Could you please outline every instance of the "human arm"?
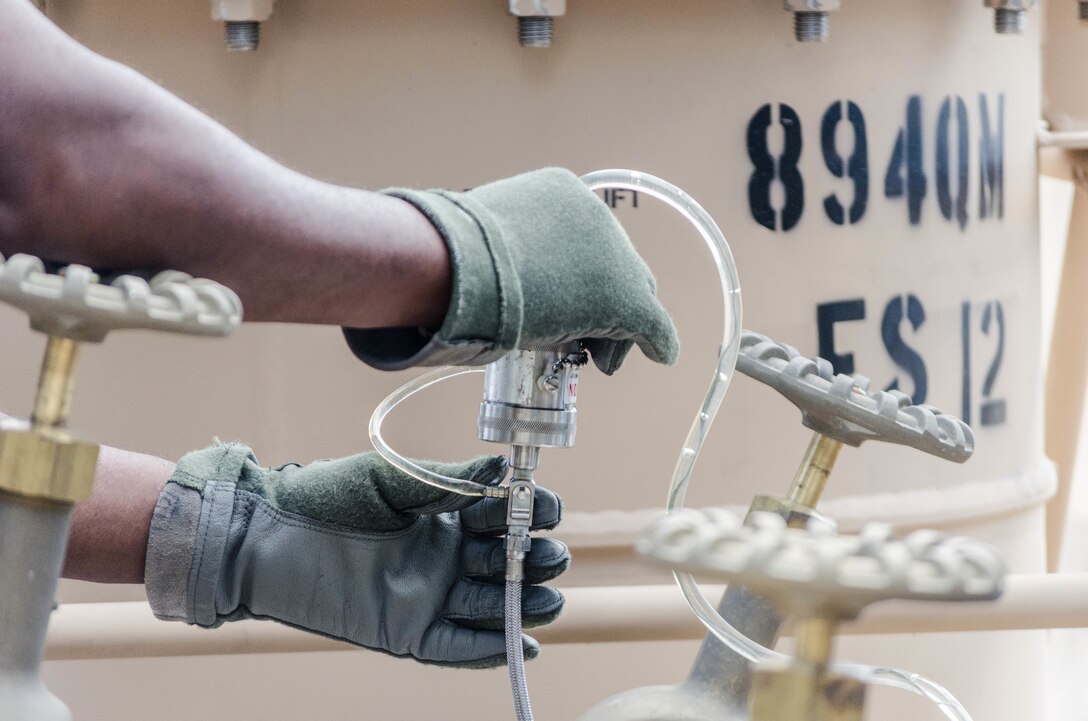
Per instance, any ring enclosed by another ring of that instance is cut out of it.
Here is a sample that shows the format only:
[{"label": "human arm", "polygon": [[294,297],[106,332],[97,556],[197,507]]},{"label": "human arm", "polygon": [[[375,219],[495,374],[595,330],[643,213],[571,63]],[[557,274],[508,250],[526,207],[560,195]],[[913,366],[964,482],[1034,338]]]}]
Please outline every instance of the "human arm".
[{"label": "human arm", "polygon": [[524,175],[459,194],[399,190],[380,194],[332,185],[295,173],[245,144],[226,129],[131,70],[91,53],[57,29],[25,0],[0,1],[0,253],[31,252],[52,259],[120,270],[173,268],[221,281],[240,294],[249,319],[339,324],[349,328],[389,330],[380,337],[352,334],[352,348],[365,360],[385,369],[425,363],[484,363],[514,348],[558,340],[585,340],[600,368],[612,373],[635,342],[654,360],[670,362],[677,356],[675,330],[655,296],[653,278],[606,207],[572,176],[553,170]]},{"label": "human arm", "polygon": [[[103,447],[92,498],[76,506],[64,576],[102,582],[145,582],[153,610],[160,618],[210,627],[242,618],[267,618],[385,652],[436,664],[473,667],[497,665],[504,660],[502,531],[505,527],[505,501],[462,497],[425,486],[390,468],[373,453],[303,466],[292,464],[273,469],[260,466],[249,449],[239,444],[220,444],[186,455],[178,465],[154,457]],[[537,538],[527,559],[523,604],[526,628],[549,622],[558,615],[564,601],[558,591],[538,585],[559,575],[570,562],[565,545],[552,539]],[[498,482],[505,470],[501,457],[482,457],[466,463],[439,465],[439,472],[488,484]],[[549,529],[559,522],[561,503],[555,495],[541,489],[538,493],[533,527]],[[536,642],[526,636],[526,651],[535,656]]]},{"label": "human arm", "polygon": [[432,225],[408,203],[385,195],[328,184],[290,170],[243,142],[231,132],[134,71],[87,50],[58,29],[25,0],[0,0],[0,253],[27,252],[56,260],[119,269],[177,269],[223,282],[241,295],[248,319],[335,324],[358,327],[415,326],[438,327],[449,300],[449,266],[444,243]]},{"label": "human arm", "polygon": [[105,583],[143,583],[146,551],[152,517],[161,491],[175,470],[175,463],[156,457],[102,445],[100,450],[92,496],[76,504],[73,513],[63,574],[67,578]]}]

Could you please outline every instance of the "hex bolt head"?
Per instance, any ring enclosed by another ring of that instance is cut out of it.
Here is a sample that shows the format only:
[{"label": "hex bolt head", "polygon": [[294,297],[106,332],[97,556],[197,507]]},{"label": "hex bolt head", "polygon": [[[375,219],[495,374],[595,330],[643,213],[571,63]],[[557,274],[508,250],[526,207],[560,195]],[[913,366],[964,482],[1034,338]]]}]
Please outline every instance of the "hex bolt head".
[{"label": "hex bolt head", "polygon": [[553,16],[518,16],[519,43],[522,47],[533,48],[547,48],[551,46],[554,35],[554,29]]},{"label": "hex bolt head", "polygon": [[260,22],[254,21],[226,21],[224,24],[226,45],[227,51],[251,52],[258,49],[260,34]]},{"label": "hex bolt head", "polygon": [[800,42],[826,42],[830,33],[830,17],[828,12],[818,11],[796,11],[794,15],[794,27],[796,39]]}]

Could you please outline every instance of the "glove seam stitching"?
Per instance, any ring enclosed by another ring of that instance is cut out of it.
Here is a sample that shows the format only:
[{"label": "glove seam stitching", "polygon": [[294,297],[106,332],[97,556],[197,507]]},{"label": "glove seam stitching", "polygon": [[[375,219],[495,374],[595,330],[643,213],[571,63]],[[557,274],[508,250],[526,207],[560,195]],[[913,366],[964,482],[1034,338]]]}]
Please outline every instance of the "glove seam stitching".
[{"label": "glove seam stitching", "polygon": [[405,528],[392,531],[358,530],[346,526],[314,519],[307,519],[299,514],[275,507],[267,499],[251,491],[239,489],[236,494],[245,494],[253,499],[255,510],[259,508],[273,520],[287,526],[349,538],[357,539],[361,537],[370,540],[386,540],[401,537],[410,533],[418,523],[420,518],[415,518]]},{"label": "glove seam stitching", "polygon": [[496,337],[491,342],[491,348],[498,347],[507,351],[516,347],[521,333],[520,318],[515,327],[511,317],[514,310],[511,306],[517,301],[520,294],[510,294],[509,284],[513,283],[520,284],[520,280],[515,272],[510,276],[508,265],[513,267],[513,258],[506,257],[506,263],[499,262],[498,251],[494,237],[502,233],[495,228],[493,233],[492,223],[486,222],[482,215],[487,208],[470,209],[469,205],[475,206],[475,203],[466,203],[467,198],[440,189],[437,193],[450,202],[472,219],[479,230],[496,278],[499,313]]},{"label": "glove seam stitching", "polygon": [[[188,582],[190,601],[190,612],[193,624],[202,625],[197,617],[197,600],[196,595],[200,584],[201,572],[207,544],[207,532],[212,509],[209,504],[214,504],[214,495],[218,481],[210,480],[205,483],[202,499],[200,517],[198,521],[197,538],[198,551],[190,570]],[[209,497],[204,497],[207,491]]]}]

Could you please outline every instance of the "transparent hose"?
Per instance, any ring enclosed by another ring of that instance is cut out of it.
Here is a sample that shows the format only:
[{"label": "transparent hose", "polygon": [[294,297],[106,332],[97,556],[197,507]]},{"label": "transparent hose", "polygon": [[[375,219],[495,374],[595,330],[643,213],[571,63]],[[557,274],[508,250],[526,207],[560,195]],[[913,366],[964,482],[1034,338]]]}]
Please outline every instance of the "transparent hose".
[{"label": "transparent hose", "polygon": [[[682,507],[698,455],[724,398],[734,370],[740,346],[742,309],[740,286],[733,257],[723,234],[713,219],[697,202],[676,186],[648,174],[627,170],[603,170],[583,176],[582,180],[593,190],[608,188],[638,191],[663,201],[678,211],[694,225],[708,246],[716,264],[723,292],[725,309],[723,339],[714,376],[699,412],[695,417],[675,466],[666,507],[670,513]],[[897,669],[856,664],[836,664],[833,669],[838,673],[855,677],[864,682],[908,690],[931,700],[951,721],[971,721],[971,717],[960,703],[943,687],[921,676]],[[688,604],[707,628],[726,646],[755,664],[784,659],[784,656],[749,639],[724,620],[704,597],[691,574],[676,572],[675,577]]]},{"label": "transparent hose", "polygon": [[[714,376],[699,412],[694,420],[676,464],[668,495],[667,508],[669,512],[682,508],[685,495],[700,450],[727,391],[739,352],[742,313],[740,287],[733,258],[724,236],[713,219],[698,203],[679,188],[655,176],[631,170],[605,170],[587,174],[582,179],[591,190],[610,188],[637,191],[658,199],[673,207],[694,225],[712,253],[723,289],[725,310],[723,340]],[[481,496],[502,494],[499,489],[435,473],[403,457],[387,444],[381,434],[381,426],[388,413],[408,397],[439,382],[463,374],[484,372],[480,369],[446,367],[426,374],[397,389],[376,408],[370,419],[369,433],[372,444],[387,462],[413,478],[460,495]],[[909,690],[930,700],[952,721],[972,721],[966,709],[943,687],[919,675],[893,668],[838,663],[833,670],[869,683]],[[750,640],[724,620],[704,597],[690,574],[675,573],[676,578],[686,600],[699,619],[727,647],[756,664],[782,659],[782,655]],[[520,586],[507,586],[506,633],[511,681],[519,721],[532,721],[525,680],[523,648],[521,643]]]},{"label": "transparent hose", "polygon": [[[368,429],[371,442],[383,459],[402,472],[422,482],[460,495],[501,497],[505,490],[438,474],[416,464],[393,449],[382,437],[381,428],[387,415],[404,400],[433,385],[457,376],[473,373],[484,373],[483,369],[447,366],[425,374],[400,387],[387,397],[372,413]],[[507,572],[507,580],[505,590],[504,624],[508,667],[517,721],[533,721],[525,673],[525,662],[522,635],[521,602],[522,576],[521,563],[507,560]]]},{"label": "transparent hose", "polygon": [[452,367],[444,367],[428,373],[416,378],[394,391],[376,408],[371,417],[368,429],[371,442],[383,459],[402,472],[422,482],[460,495],[473,496],[494,496],[499,489],[474,482],[442,475],[431,471],[402,456],[386,443],[381,433],[382,424],[390,411],[402,402],[416,393],[444,380],[469,373],[483,373],[483,369]]},{"label": "transparent hose", "polygon": [[[402,472],[422,482],[460,495],[501,497],[505,490],[438,474],[416,464],[393,449],[382,437],[381,428],[386,416],[399,404],[416,393],[440,382],[468,373],[483,373],[484,369],[444,367],[420,376],[394,391],[373,411],[368,428],[371,442],[383,459]],[[505,593],[504,620],[507,662],[517,721],[533,721],[525,672],[525,662],[522,635],[521,603],[522,575],[521,562],[508,560]]]}]

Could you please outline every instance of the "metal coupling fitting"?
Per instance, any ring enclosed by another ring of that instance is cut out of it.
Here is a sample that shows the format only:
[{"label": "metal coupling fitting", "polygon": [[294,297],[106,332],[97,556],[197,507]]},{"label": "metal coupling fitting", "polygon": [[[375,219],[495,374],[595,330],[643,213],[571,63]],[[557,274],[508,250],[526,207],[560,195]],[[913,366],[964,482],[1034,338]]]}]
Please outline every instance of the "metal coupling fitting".
[{"label": "metal coupling fitting", "polygon": [[505,539],[506,573],[505,577],[507,581],[524,581],[524,561],[531,547],[531,538],[526,530],[522,532],[516,532],[522,529],[512,529]]},{"label": "metal coupling fitting", "polygon": [[46,427],[32,427],[24,422],[8,418],[0,423],[0,490],[31,498],[71,504],[89,497],[93,485],[99,449],[98,444],[79,439],[62,429]]},{"label": "metal coupling fitting", "polygon": [[560,347],[512,351],[488,366],[485,377],[483,398],[478,418],[478,437],[482,440],[516,446],[549,447],[570,447],[574,445],[577,425],[576,406],[580,367],[586,359],[577,342]]},{"label": "metal coupling fitting", "polygon": [[524,534],[527,536],[531,525],[535,498],[535,485],[532,480],[525,480],[513,479],[510,484],[507,502],[507,523],[511,536]]}]

